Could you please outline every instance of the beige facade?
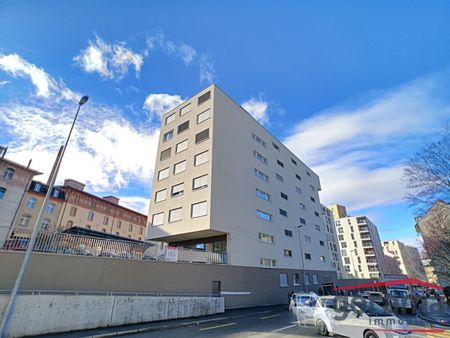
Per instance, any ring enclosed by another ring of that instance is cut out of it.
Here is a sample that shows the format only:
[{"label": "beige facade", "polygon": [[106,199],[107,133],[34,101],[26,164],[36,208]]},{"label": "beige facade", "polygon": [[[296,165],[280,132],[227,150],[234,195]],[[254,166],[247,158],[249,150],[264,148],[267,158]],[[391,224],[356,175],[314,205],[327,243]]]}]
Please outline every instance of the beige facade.
[{"label": "beige facade", "polygon": [[334,219],[338,219],[347,217],[348,216],[347,214],[346,207],[341,205],[340,205],[337,204],[329,206],[329,207],[333,214]]},{"label": "beige facade", "polygon": [[57,225],[58,230],[62,231],[72,227],[80,227],[138,240],[145,240],[147,217],[137,212],[119,205],[119,199],[112,196],[108,196],[103,198],[93,195],[84,191],[84,184],[73,180],[66,180],[62,188],[64,192],[65,201],[58,218]]},{"label": "beige facade", "polygon": [[[366,216],[349,216],[346,212],[342,213],[344,207],[335,205],[330,207],[334,214],[339,215],[347,215],[347,217],[336,219],[335,222],[337,229],[337,234],[344,266],[345,273],[345,278],[370,278],[374,279],[383,278],[384,274],[388,272],[382,246],[377,228]],[[341,213],[334,212],[340,209]]]},{"label": "beige facade", "polygon": [[398,263],[399,268],[402,274],[406,275],[411,278],[416,278],[422,280],[426,279],[425,271],[424,271],[419,252],[417,248],[412,247],[404,245],[401,241],[395,240],[389,240],[383,242],[385,254],[390,253],[394,256]]},{"label": "beige facade", "polygon": [[[270,267],[324,271],[335,277],[335,272],[326,243],[327,239],[318,192],[321,188],[318,176],[254,119],[240,106],[233,101],[216,86],[212,85],[193,97],[162,116],[162,124],[155,170],[149,214],[149,225],[147,238],[172,243],[170,244],[228,253],[229,264],[256,267]],[[303,278],[306,282],[317,277],[306,274]]]},{"label": "beige facade", "polygon": [[340,253],[339,244],[337,239],[336,228],[335,224],[332,210],[323,205],[322,206],[322,215],[327,233],[327,245],[330,252],[330,256],[332,261],[332,263],[336,270],[339,279],[344,278],[344,274],[342,262],[342,258]]},{"label": "beige facade", "polygon": [[4,158],[6,149],[0,146],[0,219],[0,248],[6,238],[15,218],[20,205],[24,197],[25,193],[28,189],[34,176],[41,174],[37,171],[30,168]]},{"label": "beige facade", "polygon": [[[31,233],[36,223],[37,219],[48,189],[48,186],[40,182],[32,181],[30,187],[25,194],[16,217],[14,221],[14,228],[9,236],[13,237],[19,235],[23,237],[25,232]],[[41,229],[56,230],[58,219],[64,203],[64,194],[61,188],[55,188],[52,193],[42,217],[41,224]],[[19,230],[24,230],[23,232]]]}]

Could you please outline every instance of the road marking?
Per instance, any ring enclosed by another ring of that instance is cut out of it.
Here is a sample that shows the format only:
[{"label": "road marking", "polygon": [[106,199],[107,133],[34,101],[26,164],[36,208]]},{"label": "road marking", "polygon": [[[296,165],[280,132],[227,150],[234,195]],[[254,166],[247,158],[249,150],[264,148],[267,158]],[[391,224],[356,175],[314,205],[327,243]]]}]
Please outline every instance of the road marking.
[{"label": "road marking", "polygon": [[209,330],[214,329],[230,326],[237,324],[235,323],[226,323],[228,324],[223,324],[211,327],[209,327],[198,329],[201,331]]},{"label": "road marking", "polygon": [[276,314],[274,315],[266,316],[259,318],[262,320],[276,317],[280,316],[280,314]]},{"label": "road marking", "polygon": [[295,324],[293,325],[291,325],[284,327],[271,331],[273,333],[279,332],[293,327],[298,326]]}]

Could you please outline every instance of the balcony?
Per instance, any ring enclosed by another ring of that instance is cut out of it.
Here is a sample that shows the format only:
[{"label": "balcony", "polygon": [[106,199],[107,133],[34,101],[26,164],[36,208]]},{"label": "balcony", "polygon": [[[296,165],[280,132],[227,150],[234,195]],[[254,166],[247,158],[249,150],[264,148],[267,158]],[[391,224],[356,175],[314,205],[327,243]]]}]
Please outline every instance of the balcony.
[{"label": "balcony", "polygon": [[378,266],[376,265],[372,266],[369,266],[368,269],[369,272],[379,272]]},{"label": "balcony", "polygon": [[371,240],[364,240],[362,243],[363,248],[372,248],[373,246],[373,244]]},{"label": "balcony", "polygon": [[356,220],[357,220],[357,224],[366,224],[367,222],[365,217],[357,217]]},{"label": "balcony", "polygon": [[371,258],[370,257],[366,258],[366,263],[369,264],[377,264],[377,260],[375,258]]},{"label": "balcony", "polygon": [[369,230],[368,226],[360,225],[359,228],[359,232],[369,232]]},{"label": "balcony", "polygon": [[365,233],[361,234],[360,238],[361,236],[361,239],[365,240],[363,239],[371,239],[370,233]]},{"label": "balcony", "polygon": [[375,255],[375,251],[372,249],[364,249],[364,254],[367,256],[373,256]]},{"label": "balcony", "polygon": [[370,273],[370,278],[373,279],[378,279],[380,276],[380,274],[378,273]]}]

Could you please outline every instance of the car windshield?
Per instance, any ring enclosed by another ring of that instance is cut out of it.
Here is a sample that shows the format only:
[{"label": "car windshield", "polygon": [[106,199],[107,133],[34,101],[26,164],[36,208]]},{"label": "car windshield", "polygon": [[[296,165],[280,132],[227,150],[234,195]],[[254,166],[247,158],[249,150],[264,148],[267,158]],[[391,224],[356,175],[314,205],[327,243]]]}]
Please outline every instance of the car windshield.
[{"label": "car windshield", "polygon": [[408,295],[406,291],[402,290],[391,290],[390,292],[391,296],[396,297],[407,297],[407,295]]},{"label": "car windshield", "polygon": [[357,299],[352,301],[352,304],[355,305],[359,308],[370,317],[381,317],[392,316],[392,314],[388,312],[381,307],[375,303],[370,301]]},{"label": "car windshield", "polygon": [[306,296],[297,296],[297,302],[296,300],[297,306],[315,306],[316,304],[316,300],[314,297]]}]

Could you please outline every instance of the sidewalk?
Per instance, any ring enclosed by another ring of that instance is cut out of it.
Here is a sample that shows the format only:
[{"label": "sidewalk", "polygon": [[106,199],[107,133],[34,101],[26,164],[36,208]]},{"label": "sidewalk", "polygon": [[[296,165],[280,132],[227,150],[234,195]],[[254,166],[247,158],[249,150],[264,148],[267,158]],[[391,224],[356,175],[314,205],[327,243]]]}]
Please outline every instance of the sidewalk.
[{"label": "sidewalk", "polygon": [[236,309],[228,310],[221,314],[191,318],[161,321],[128,325],[104,328],[94,329],[47,335],[33,336],[36,338],[46,337],[51,338],[63,337],[68,338],[101,338],[112,337],[127,334],[140,333],[172,329],[205,323],[210,321],[225,320],[248,317],[257,316],[263,314],[277,313],[288,310],[287,305],[276,305],[272,306],[268,306],[240,309]]}]

